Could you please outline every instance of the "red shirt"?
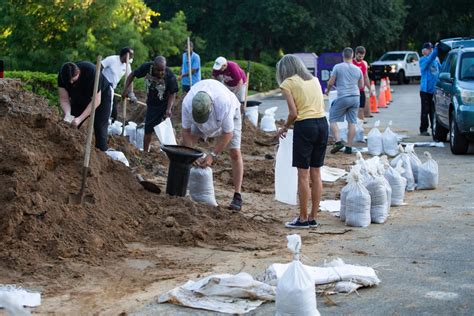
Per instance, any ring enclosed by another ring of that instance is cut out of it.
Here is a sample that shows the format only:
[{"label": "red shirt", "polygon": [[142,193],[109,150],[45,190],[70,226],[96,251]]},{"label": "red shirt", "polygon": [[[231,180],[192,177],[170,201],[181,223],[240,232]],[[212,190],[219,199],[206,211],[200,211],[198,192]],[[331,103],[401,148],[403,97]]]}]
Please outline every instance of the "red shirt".
[{"label": "red shirt", "polygon": [[[359,68],[361,69],[363,75],[364,81],[364,85],[365,83],[365,78],[367,71],[367,64],[362,60],[359,62],[356,61],[356,59],[353,59],[353,64]],[[362,91],[364,91],[364,88],[363,88],[359,90]]]},{"label": "red shirt", "polygon": [[213,70],[212,75],[218,80],[222,82],[227,86],[230,87],[236,87],[241,78],[244,84],[247,80],[245,73],[239,66],[236,62],[228,61],[227,64],[227,68],[223,71],[221,71]]}]

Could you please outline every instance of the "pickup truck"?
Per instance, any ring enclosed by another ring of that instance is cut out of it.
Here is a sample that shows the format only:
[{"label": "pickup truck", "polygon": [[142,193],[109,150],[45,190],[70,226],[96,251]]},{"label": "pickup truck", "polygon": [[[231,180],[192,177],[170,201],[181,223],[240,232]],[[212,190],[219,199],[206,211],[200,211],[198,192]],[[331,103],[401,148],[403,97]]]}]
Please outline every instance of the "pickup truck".
[{"label": "pickup truck", "polygon": [[410,79],[414,79],[419,80],[421,76],[419,61],[420,58],[417,52],[413,51],[388,51],[380,59],[370,64],[369,75],[370,79],[376,81],[387,76],[392,81],[396,80],[399,85],[409,83]]}]

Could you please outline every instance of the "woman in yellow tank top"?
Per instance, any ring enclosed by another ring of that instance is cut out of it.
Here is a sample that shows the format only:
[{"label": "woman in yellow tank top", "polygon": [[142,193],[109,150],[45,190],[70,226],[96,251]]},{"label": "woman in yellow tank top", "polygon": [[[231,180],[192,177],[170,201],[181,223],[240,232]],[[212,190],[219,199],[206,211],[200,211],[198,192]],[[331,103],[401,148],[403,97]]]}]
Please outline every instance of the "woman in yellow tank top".
[{"label": "woman in yellow tank top", "polygon": [[[313,228],[318,226],[317,217],[322,191],[322,185],[320,169],[324,162],[328,138],[328,125],[325,115],[323,93],[318,79],[312,76],[299,58],[293,55],[285,55],[276,65],[276,79],[288,104],[289,114],[284,128],[280,129],[278,133],[279,137],[286,137],[288,129],[294,126],[293,137],[293,160],[292,165],[298,169],[298,189],[300,208],[300,215],[284,225],[289,228]],[[308,215],[308,200],[311,193],[312,204],[311,211]],[[312,185],[310,189],[310,178]]]}]

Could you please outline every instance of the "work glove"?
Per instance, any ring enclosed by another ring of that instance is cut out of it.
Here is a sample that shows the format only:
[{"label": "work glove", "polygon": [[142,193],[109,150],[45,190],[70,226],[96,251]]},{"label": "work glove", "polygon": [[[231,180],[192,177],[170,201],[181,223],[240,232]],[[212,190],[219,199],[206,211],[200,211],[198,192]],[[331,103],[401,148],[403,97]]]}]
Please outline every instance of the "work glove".
[{"label": "work glove", "polygon": [[136,103],[137,101],[137,99],[134,93],[132,92],[131,91],[128,95],[129,99],[131,103]]}]

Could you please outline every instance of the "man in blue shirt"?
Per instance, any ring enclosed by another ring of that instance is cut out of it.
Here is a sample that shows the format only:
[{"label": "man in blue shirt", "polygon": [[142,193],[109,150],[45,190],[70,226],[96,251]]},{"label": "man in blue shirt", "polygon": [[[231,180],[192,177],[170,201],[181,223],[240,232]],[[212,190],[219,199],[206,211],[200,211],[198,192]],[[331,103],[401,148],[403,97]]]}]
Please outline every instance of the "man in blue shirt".
[{"label": "man in blue shirt", "polygon": [[429,124],[433,125],[433,119],[434,105],[433,96],[435,92],[435,87],[441,66],[437,58],[438,50],[437,44],[433,50],[433,45],[429,42],[423,44],[422,52],[423,56],[420,60],[421,79],[420,86],[421,109],[420,124],[420,135],[425,136],[429,136],[428,130]]},{"label": "man in blue shirt", "polygon": [[[182,56],[182,64],[180,72],[181,74],[178,79],[182,81],[182,88],[184,93],[186,93],[190,90],[191,86],[189,78],[189,65],[188,60],[187,45],[185,45],[185,51]],[[201,73],[200,56],[193,51],[193,44],[190,40],[191,67],[192,78],[192,86],[201,80]]]}]

